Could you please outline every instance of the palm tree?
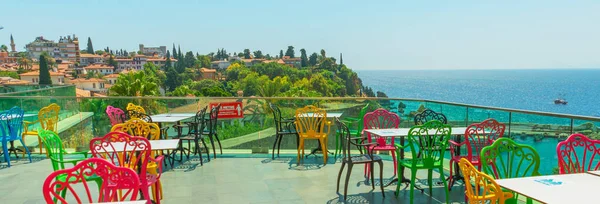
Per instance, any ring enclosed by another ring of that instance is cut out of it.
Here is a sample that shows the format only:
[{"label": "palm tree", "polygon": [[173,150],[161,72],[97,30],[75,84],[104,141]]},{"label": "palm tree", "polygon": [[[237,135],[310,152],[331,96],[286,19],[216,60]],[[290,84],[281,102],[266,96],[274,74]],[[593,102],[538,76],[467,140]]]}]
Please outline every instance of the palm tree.
[{"label": "palm tree", "polygon": [[32,66],[31,62],[27,57],[23,56],[21,56],[18,60],[17,62],[20,69],[30,70]]},{"label": "palm tree", "polygon": [[159,89],[154,79],[151,79],[151,77],[145,75],[144,72],[130,72],[126,74],[120,74],[118,78],[117,83],[112,86],[109,91],[110,95],[117,96],[155,96],[159,95]]},{"label": "palm tree", "polygon": [[0,47],[0,51],[2,51],[7,52],[8,48],[6,45],[1,45]]}]

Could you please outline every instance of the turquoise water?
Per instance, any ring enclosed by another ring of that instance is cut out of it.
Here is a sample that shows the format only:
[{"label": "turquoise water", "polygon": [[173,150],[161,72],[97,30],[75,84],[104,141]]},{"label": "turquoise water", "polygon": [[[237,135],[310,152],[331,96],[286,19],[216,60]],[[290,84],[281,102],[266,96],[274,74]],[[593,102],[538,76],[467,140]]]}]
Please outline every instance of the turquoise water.
[{"label": "turquoise water", "polygon": [[[357,71],[364,85],[372,87],[374,91],[383,91],[390,97],[428,99],[479,105],[570,114],[593,116],[600,116],[600,104],[598,100],[600,96],[600,69],[586,70],[581,69],[577,70],[558,69],[556,70],[384,70],[361,70]],[[568,105],[554,105],[553,100],[561,95],[569,101]]]},{"label": "turquoise water", "polygon": [[[383,91],[390,97],[425,99],[489,106],[590,116],[600,116],[600,70],[468,70],[402,71],[398,70],[390,71],[363,71],[357,71],[364,85],[372,87],[373,91]],[[548,137],[536,142],[533,137],[524,137],[515,133],[514,138],[518,143],[531,145],[537,150],[541,158],[540,174],[550,174],[557,165],[556,147],[559,141],[555,138]],[[513,114],[513,122],[519,122],[568,125],[569,119],[535,116],[524,114]],[[503,122],[509,121],[506,113],[490,112],[479,109],[469,113],[471,118],[476,120],[491,117]],[[458,108],[454,110],[443,109],[443,111],[451,120],[460,120],[464,118],[464,109]],[[569,101],[569,105],[554,105],[553,100],[561,95]],[[408,110],[415,110],[420,103],[409,104]],[[575,121],[576,126],[586,121]],[[439,109],[436,104],[430,107],[434,109]]]}]

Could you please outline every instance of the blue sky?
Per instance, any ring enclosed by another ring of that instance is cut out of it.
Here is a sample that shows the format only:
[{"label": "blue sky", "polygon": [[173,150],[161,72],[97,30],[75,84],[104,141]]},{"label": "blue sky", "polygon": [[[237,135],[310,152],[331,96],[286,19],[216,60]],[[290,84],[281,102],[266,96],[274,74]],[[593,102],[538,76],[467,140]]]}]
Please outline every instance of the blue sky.
[{"label": "blue sky", "polygon": [[108,46],[114,49],[136,50],[140,43],[150,46],[180,44],[182,49],[201,53],[216,52],[217,48],[224,48],[229,52],[239,52],[246,48],[276,55],[289,45],[294,45],[298,56],[300,48],[304,48],[310,53],[325,49],[328,55],[338,58],[340,53],[344,53],[344,63],[354,69],[366,70],[389,69],[503,69],[526,68],[600,68],[600,1],[563,1],[547,0],[511,1],[399,1],[385,0],[372,2],[347,0],[263,1],[222,0],[216,1],[181,1],[173,2],[149,0],[141,1],[37,1],[18,1],[0,0],[0,25],[6,28],[0,31],[0,44],[9,44],[9,35],[13,33],[18,50],[23,50],[25,44],[40,36],[55,40],[62,35],[75,34],[80,37],[82,50],[86,47],[86,38],[91,36],[96,50]]}]

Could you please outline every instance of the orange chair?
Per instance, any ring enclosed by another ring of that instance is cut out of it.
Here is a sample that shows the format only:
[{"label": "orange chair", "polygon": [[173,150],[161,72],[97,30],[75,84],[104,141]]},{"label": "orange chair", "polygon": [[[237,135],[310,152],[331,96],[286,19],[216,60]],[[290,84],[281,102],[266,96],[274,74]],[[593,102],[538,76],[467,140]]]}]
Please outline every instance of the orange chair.
[{"label": "orange chair", "polygon": [[[324,110],[311,105],[296,110],[295,119],[295,124],[297,132],[299,137],[298,156],[298,165],[304,156],[304,139],[318,139],[323,152],[324,164],[327,164],[328,153],[327,148],[327,140],[331,127],[331,122],[327,120],[327,114],[325,110]],[[327,125],[327,131],[325,131],[325,125]]]},{"label": "orange chair", "polygon": [[508,192],[503,192],[501,187],[496,183],[493,177],[479,171],[466,158],[462,158],[459,162],[459,166],[462,173],[464,177],[465,187],[465,198],[467,201],[467,203],[487,203],[483,201],[488,201],[491,203],[495,203],[504,204],[506,200],[512,197],[512,193]]},{"label": "orange chair", "polygon": [[[35,124],[38,122],[43,130],[49,130],[57,133],[58,122],[59,118],[60,106],[55,103],[53,103],[48,106],[44,107],[39,111],[38,116],[38,121],[23,121],[24,125],[23,124],[24,130],[22,134],[22,139],[25,145],[25,140],[26,136],[34,136],[38,137],[39,153],[42,153],[43,144],[41,139],[38,135],[38,130],[29,130],[34,128],[29,126]],[[48,152],[46,152],[46,156],[48,156]]]},{"label": "orange chair", "polygon": [[128,103],[127,107],[126,108],[127,111],[130,112],[128,111],[133,111],[146,114],[146,112],[144,108],[142,106],[136,105],[132,103]]},{"label": "orange chair", "polygon": [[[159,140],[161,132],[159,126],[155,123],[149,123],[137,118],[132,118],[124,123],[116,124],[111,128],[111,132],[123,132],[133,136],[139,136],[144,137],[149,140]],[[158,165],[163,165],[153,162],[149,162],[147,166],[147,171],[149,174],[158,175]],[[160,178],[157,183],[159,187],[160,198],[163,198],[162,187]],[[152,151],[151,155],[154,159],[161,151]],[[157,192],[154,190],[155,186],[152,186],[152,192]],[[154,201],[157,196],[153,194]]]}]

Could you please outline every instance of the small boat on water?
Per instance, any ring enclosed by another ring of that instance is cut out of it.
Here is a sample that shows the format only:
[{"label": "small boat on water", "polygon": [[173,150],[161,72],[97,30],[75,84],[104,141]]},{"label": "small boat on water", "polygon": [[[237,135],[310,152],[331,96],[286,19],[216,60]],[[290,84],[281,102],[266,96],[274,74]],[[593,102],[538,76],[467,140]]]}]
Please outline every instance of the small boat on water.
[{"label": "small boat on water", "polygon": [[564,99],[558,98],[559,99],[555,99],[554,102],[555,104],[566,105],[567,105],[568,102]]}]

